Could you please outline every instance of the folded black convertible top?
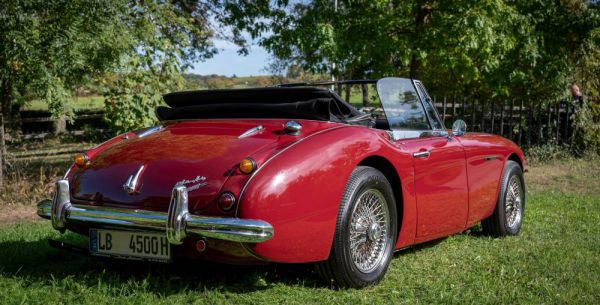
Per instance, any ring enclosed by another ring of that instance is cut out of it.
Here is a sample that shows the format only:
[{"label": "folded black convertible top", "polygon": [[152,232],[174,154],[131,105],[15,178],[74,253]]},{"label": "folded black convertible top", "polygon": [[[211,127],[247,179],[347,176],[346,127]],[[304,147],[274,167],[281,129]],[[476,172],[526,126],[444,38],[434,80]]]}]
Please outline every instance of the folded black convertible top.
[{"label": "folded black convertible top", "polygon": [[364,115],[339,97],[336,93],[324,88],[310,87],[267,87],[265,88],[235,89],[209,90],[176,92],[164,95],[164,101],[169,107],[159,106],[156,112],[160,120],[222,118],[290,118],[341,121],[347,121]]}]

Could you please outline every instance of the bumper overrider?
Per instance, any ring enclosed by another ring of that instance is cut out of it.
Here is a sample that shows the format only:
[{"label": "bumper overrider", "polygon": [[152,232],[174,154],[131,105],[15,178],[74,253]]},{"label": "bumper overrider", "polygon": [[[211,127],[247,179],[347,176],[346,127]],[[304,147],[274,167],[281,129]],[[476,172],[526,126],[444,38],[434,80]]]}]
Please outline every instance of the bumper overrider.
[{"label": "bumper overrider", "polygon": [[188,210],[188,189],[184,186],[177,186],[173,188],[168,213],[135,209],[116,208],[110,207],[71,204],[70,197],[69,184],[67,180],[59,180],[56,184],[56,190],[53,200],[42,200],[37,207],[37,212],[40,217],[51,220],[54,228],[62,232],[66,230],[68,224],[87,224],[91,227],[116,228],[165,232],[168,240],[171,244],[177,245],[182,244],[185,237],[190,236],[204,237],[237,242],[257,243],[266,241],[272,238],[274,233],[272,226],[265,221],[235,218],[214,217],[191,215]]}]

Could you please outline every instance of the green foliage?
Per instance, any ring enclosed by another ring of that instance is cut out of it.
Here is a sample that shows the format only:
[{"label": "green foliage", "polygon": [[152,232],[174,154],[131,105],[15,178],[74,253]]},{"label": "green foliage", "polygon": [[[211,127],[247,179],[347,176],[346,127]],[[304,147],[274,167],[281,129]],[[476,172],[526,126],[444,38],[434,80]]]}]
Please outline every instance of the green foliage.
[{"label": "green foliage", "polygon": [[128,40],[122,40],[118,33],[122,32],[124,26],[118,18],[123,15],[126,5],[125,1],[89,1],[29,0],[17,1],[1,0],[0,5],[0,83],[2,90],[2,110],[9,115],[12,101],[23,103],[27,93],[36,96],[48,103],[55,116],[62,116],[69,113],[63,105],[75,87],[87,82],[99,74],[111,68],[121,55],[122,51],[130,47]]},{"label": "green foliage", "polygon": [[194,18],[187,12],[185,7],[159,1],[146,1],[137,4],[126,21],[130,26],[127,33],[137,44],[127,55],[127,60],[121,65],[122,69],[115,82],[106,86],[104,93],[105,98],[106,120],[115,132],[123,132],[155,124],[154,108],[162,102],[162,94],[182,88],[183,84],[182,74],[188,66],[189,62],[204,57],[210,57],[214,51],[209,40],[212,34],[203,27],[198,27]]},{"label": "green foliage", "polygon": [[590,73],[592,67],[598,70],[598,27],[600,23],[598,7],[581,0],[548,1],[544,0],[520,0],[514,1],[498,0],[480,1],[460,0],[454,1],[424,0],[401,1],[381,0],[360,1],[340,0],[336,13],[331,0],[307,1],[277,1],[266,4],[260,9],[243,1],[234,1],[252,22],[241,24],[258,38],[261,33],[260,43],[289,66],[297,64],[309,72],[332,73],[342,78],[377,77],[395,75],[424,79],[431,91],[441,95],[457,94],[482,98],[505,97],[549,98],[563,95],[567,84],[576,80],[575,72],[581,66],[592,84],[598,84],[598,73]]},{"label": "green foliage", "polygon": [[572,155],[571,150],[567,147],[563,146],[559,146],[554,143],[549,143],[538,146],[534,146],[528,147],[525,152],[526,158],[528,164],[541,164],[550,162],[554,160],[567,159]]},{"label": "green foliage", "polygon": [[216,51],[211,41],[215,37],[232,40],[243,48],[245,42],[238,30],[214,26],[228,16],[224,8],[226,3],[212,0],[180,1],[101,0],[97,1],[25,0],[16,1],[0,0],[0,97],[3,112],[9,116],[14,103],[22,104],[35,99],[40,100],[47,104],[54,116],[61,117],[72,113],[68,103],[73,93],[83,85],[103,83],[102,87],[94,89],[102,92],[107,98],[108,123],[118,131],[137,127],[153,122],[153,109],[160,101],[160,94],[182,87],[181,75],[189,66],[191,62],[211,57]]},{"label": "green foliage", "polygon": [[575,113],[572,117],[572,125],[574,128],[574,149],[580,154],[588,152],[600,154],[600,104],[587,101],[582,106],[578,105],[575,105]]},{"label": "green foliage", "polygon": [[155,125],[157,121],[155,114],[155,107],[162,103],[162,93],[172,91],[181,87],[181,80],[178,74],[154,74],[151,70],[137,69],[136,71],[121,75],[119,79],[105,92],[105,118],[114,132],[120,133],[145,127]]}]

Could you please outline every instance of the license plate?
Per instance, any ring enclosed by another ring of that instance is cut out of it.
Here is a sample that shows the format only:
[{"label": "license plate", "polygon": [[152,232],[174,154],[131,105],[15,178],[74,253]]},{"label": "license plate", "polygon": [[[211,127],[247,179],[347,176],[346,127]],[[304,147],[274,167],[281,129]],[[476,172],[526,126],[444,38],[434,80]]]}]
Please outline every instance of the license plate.
[{"label": "license plate", "polygon": [[171,250],[169,242],[164,234],[142,232],[92,229],[91,228],[89,238],[90,242],[89,247],[92,255],[114,257],[129,259],[154,261],[163,262],[167,262],[171,260]]}]

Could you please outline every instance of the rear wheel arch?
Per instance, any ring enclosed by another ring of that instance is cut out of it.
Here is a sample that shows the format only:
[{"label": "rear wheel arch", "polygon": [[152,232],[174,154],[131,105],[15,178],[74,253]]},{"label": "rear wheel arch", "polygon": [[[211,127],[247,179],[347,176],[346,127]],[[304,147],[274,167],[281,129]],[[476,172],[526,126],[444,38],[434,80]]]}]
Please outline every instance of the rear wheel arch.
[{"label": "rear wheel arch", "polygon": [[511,160],[515,162],[520,166],[522,170],[524,170],[523,161],[516,153],[511,153],[513,154],[510,154],[507,160]]},{"label": "rear wheel arch", "polygon": [[403,211],[403,197],[401,184],[401,180],[395,168],[391,162],[387,159],[377,155],[373,155],[375,156],[370,156],[362,160],[357,166],[366,166],[374,168],[380,171],[386,178],[392,187],[394,197],[396,204],[397,226],[398,234],[400,233],[400,229],[402,226],[402,222],[404,214]]}]

